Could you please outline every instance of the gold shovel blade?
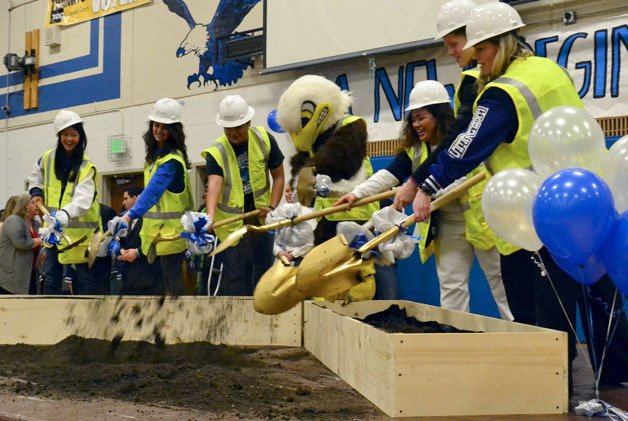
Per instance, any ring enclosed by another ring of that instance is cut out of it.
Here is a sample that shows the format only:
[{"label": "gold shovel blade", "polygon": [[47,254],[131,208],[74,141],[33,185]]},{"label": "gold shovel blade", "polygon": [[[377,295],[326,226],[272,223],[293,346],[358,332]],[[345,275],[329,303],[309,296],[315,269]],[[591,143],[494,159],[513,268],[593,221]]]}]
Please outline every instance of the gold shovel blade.
[{"label": "gold shovel blade", "polygon": [[249,230],[249,225],[244,225],[243,227],[233,232],[226,237],[224,241],[221,241],[213,251],[208,256],[213,256],[237,244],[244,236]]},{"label": "gold shovel blade", "polygon": [[101,231],[95,231],[91,239],[87,252],[88,263],[88,267],[91,268],[96,260],[98,248],[105,237],[104,233]]},{"label": "gold shovel blade", "polygon": [[157,247],[158,240],[160,240],[162,236],[160,232],[158,232],[157,236],[153,239],[152,243],[151,243],[147,252],[146,259],[149,264],[153,264],[156,259],[157,255],[156,247]]},{"label": "gold shovel blade", "polygon": [[350,248],[344,236],[340,234],[321,244],[313,249],[305,256],[298,269],[296,280],[296,287],[300,292],[309,296],[324,297],[329,297],[345,291],[356,285],[361,281],[350,272],[336,274],[332,276],[326,276],[327,273],[346,261],[356,252]]},{"label": "gold shovel blade", "polygon": [[277,260],[273,266],[262,276],[255,289],[253,297],[254,307],[257,312],[267,315],[273,315],[282,313],[288,311],[300,302],[304,300],[307,296],[296,289],[296,275],[299,268],[284,264],[281,260]]}]

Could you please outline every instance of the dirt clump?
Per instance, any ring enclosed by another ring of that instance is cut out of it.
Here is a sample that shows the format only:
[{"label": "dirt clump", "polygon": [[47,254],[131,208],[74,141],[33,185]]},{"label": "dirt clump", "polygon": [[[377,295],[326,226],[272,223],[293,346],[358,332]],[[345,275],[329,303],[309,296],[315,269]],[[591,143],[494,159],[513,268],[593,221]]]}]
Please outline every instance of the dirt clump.
[{"label": "dirt clump", "polygon": [[197,410],[219,418],[219,414],[229,414],[238,418],[275,419],[375,419],[383,416],[380,411],[301,348],[261,348],[218,346],[205,342],[168,345],[118,340],[106,341],[72,336],[53,346],[11,345],[0,346],[0,376],[6,379],[0,385],[5,391],[23,395],[84,400],[106,398],[142,404],[159,405]]}]

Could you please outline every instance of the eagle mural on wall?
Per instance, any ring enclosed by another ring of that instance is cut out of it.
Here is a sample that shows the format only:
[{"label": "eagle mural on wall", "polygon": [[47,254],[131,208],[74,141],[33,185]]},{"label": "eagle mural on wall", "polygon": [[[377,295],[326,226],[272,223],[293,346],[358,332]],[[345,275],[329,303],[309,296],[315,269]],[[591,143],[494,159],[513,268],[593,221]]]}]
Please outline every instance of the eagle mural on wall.
[{"label": "eagle mural on wall", "polygon": [[218,38],[231,35],[251,10],[260,0],[220,0],[215,13],[210,23],[206,25],[195,21],[190,12],[184,0],[163,0],[169,10],[186,21],[190,29],[177,50],[176,56],[181,57],[191,53],[195,54],[199,60],[198,72],[188,76],[187,88],[196,83],[200,87],[212,82],[216,90],[219,85],[226,86],[236,82],[242,77],[246,68],[250,66],[250,62],[234,60],[218,63]]}]

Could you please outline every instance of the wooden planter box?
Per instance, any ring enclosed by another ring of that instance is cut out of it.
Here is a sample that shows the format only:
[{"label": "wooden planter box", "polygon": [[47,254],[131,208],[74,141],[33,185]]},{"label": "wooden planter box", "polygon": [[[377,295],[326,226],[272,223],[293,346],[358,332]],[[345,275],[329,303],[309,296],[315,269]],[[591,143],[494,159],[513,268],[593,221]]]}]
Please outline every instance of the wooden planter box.
[{"label": "wooden planter box", "polygon": [[[304,347],[341,378],[391,417],[500,415],[519,414],[559,414],[568,412],[568,365],[566,333],[404,301],[367,301],[348,304],[309,301],[304,303]],[[408,316],[423,321],[435,321],[465,330],[480,331],[484,333],[409,334],[396,333],[390,334],[357,320],[386,309],[392,304],[397,304],[406,310]]]},{"label": "wooden planter box", "polygon": [[180,297],[176,299],[153,297],[77,296],[72,297],[46,296],[1,296],[0,301],[0,344],[14,344],[21,343],[35,345],[55,344],[71,335],[109,340],[117,339],[155,342],[160,341],[166,344],[186,342],[206,341],[216,344],[254,346],[301,346],[302,326],[302,304],[278,316],[265,316],[254,311],[252,297]]}]

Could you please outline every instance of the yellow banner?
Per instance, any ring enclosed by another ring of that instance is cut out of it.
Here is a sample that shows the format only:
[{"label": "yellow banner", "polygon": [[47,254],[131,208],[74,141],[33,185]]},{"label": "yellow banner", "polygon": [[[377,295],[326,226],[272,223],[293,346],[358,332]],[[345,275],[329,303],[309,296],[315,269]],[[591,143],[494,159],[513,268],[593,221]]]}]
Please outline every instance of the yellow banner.
[{"label": "yellow banner", "polygon": [[58,25],[66,26],[71,25],[132,8],[150,3],[153,0],[47,0],[48,8],[47,18],[45,26],[48,27]]}]

